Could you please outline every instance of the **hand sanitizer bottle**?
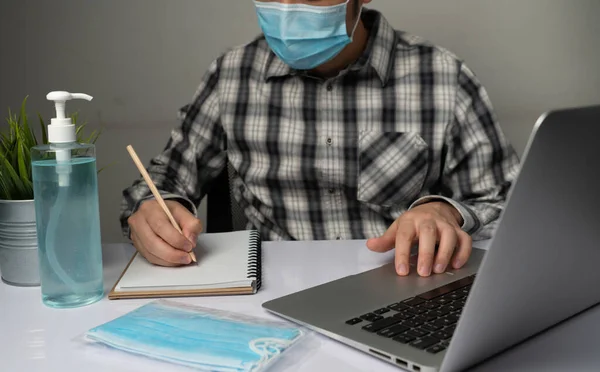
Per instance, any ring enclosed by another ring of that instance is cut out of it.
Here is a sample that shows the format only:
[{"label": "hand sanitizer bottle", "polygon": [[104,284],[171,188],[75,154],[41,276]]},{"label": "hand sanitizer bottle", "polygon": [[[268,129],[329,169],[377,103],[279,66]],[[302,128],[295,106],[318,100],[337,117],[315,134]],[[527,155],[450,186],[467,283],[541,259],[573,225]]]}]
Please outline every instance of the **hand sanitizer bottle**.
[{"label": "hand sanitizer bottle", "polygon": [[48,128],[48,145],[32,147],[32,172],[37,232],[42,301],[45,305],[55,308],[72,308],[91,304],[104,297],[97,175],[95,146],[91,144],[81,144],[76,142],[76,129],[71,119],[65,116],[65,102],[74,99],[92,100],[90,95],[58,91],[47,94],[47,99],[55,102],[56,114]]}]

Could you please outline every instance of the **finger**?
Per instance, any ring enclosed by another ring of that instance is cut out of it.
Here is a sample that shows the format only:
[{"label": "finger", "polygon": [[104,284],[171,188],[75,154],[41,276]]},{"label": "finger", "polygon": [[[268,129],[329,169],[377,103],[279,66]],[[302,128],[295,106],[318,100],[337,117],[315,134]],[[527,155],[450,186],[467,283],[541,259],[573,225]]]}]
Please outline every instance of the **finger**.
[{"label": "finger", "polygon": [[367,247],[371,250],[377,252],[385,252],[390,250],[395,247],[397,232],[398,220],[396,220],[387,230],[381,237],[369,239],[367,242]]},{"label": "finger", "polygon": [[156,265],[170,267],[178,266],[178,265],[171,263],[165,261],[154,255],[146,249],[141,242],[140,239],[134,231],[131,235],[132,236],[132,240],[136,248],[140,253],[144,257],[151,263]]},{"label": "finger", "polygon": [[432,220],[424,220],[418,227],[419,250],[418,261],[418,273],[422,276],[426,277],[431,275],[432,267],[435,256],[435,249],[438,237],[436,223]]},{"label": "finger", "polygon": [[163,240],[157,235],[156,235],[147,222],[145,223],[139,223],[136,229],[136,233],[145,249],[156,257],[173,264],[189,264],[191,261],[189,254],[185,252],[172,247]]},{"label": "finger", "polygon": [[167,243],[174,248],[188,252],[189,252],[194,248],[191,242],[185,237],[177,231],[165,214],[163,210],[159,208],[155,208],[151,213],[146,216],[146,219],[152,231]]},{"label": "finger", "polygon": [[191,242],[193,247],[197,246],[196,245],[197,239],[200,234],[203,230],[202,222],[192,214],[189,210],[179,203],[175,201],[170,201],[168,205],[172,213],[175,220],[179,225],[185,237]]},{"label": "finger", "polygon": [[462,230],[458,230],[457,234],[458,242],[458,247],[455,252],[452,261],[452,267],[455,269],[460,269],[465,265],[469,258],[472,252],[472,238],[469,234]]},{"label": "finger", "polygon": [[417,232],[414,224],[412,220],[405,220],[397,223],[397,230],[395,236],[395,245],[396,249],[395,254],[395,265],[398,275],[405,276],[409,274],[409,259],[412,245],[413,245]]},{"label": "finger", "polygon": [[438,228],[440,238],[438,251],[436,255],[434,267],[434,272],[438,274],[444,273],[451,259],[456,248],[458,242],[458,238],[456,229],[448,225],[447,226]]}]

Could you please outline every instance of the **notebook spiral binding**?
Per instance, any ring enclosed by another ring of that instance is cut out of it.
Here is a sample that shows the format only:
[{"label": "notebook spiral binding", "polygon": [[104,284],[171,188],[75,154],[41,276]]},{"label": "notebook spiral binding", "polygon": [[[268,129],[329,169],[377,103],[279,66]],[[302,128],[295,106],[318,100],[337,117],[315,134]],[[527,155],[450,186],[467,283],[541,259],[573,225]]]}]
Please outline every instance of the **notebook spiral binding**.
[{"label": "notebook spiral binding", "polygon": [[250,243],[249,252],[247,278],[256,278],[256,289],[257,291],[261,288],[262,270],[261,272],[262,260],[261,247],[262,243],[260,233],[257,231],[251,231],[249,245]]}]

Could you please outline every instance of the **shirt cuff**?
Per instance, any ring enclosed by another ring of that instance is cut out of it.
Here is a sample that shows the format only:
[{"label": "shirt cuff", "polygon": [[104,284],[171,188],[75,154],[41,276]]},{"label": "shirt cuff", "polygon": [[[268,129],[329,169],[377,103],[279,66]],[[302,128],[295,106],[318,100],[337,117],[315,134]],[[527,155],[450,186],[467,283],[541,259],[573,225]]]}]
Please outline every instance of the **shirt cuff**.
[{"label": "shirt cuff", "polygon": [[[179,195],[166,192],[158,190],[161,196],[165,200],[175,200],[181,204],[187,209],[195,216],[197,215],[197,208],[194,203],[193,203],[188,199]],[[151,194],[146,197],[138,201],[134,206],[132,210],[131,214],[135,213],[139,208],[143,202],[150,200],[154,200],[155,199],[153,194]],[[126,231],[126,236],[131,240],[131,233],[130,228],[131,227],[127,226]]]},{"label": "shirt cuff", "polygon": [[472,209],[461,203],[449,198],[441,196],[425,196],[417,200],[408,208],[409,210],[426,203],[437,201],[441,201],[446,202],[454,207],[460,214],[463,220],[463,225],[462,223],[461,229],[469,234],[472,234],[480,229],[481,224],[478,217],[476,215],[472,210]]}]

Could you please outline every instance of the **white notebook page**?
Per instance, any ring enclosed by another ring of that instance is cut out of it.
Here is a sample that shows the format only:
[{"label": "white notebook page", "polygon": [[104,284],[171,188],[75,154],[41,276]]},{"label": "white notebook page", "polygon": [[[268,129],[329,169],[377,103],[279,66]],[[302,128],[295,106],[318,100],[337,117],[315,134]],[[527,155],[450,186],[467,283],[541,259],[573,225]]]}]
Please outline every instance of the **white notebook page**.
[{"label": "white notebook page", "polygon": [[181,267],[162,267],[151,264],[138,253],[120,281],[117,289],[126,290],[160,288],[186,287],[190,288],[197,287],[201,288],[228,287],[227,283],[236,284],[231,286],[249,285],[250,281],[247,276],[250,236],[250,231],[235,231],[237,232],[201,234],[198,240],[198,247],[195,251],[199,263]]}]

